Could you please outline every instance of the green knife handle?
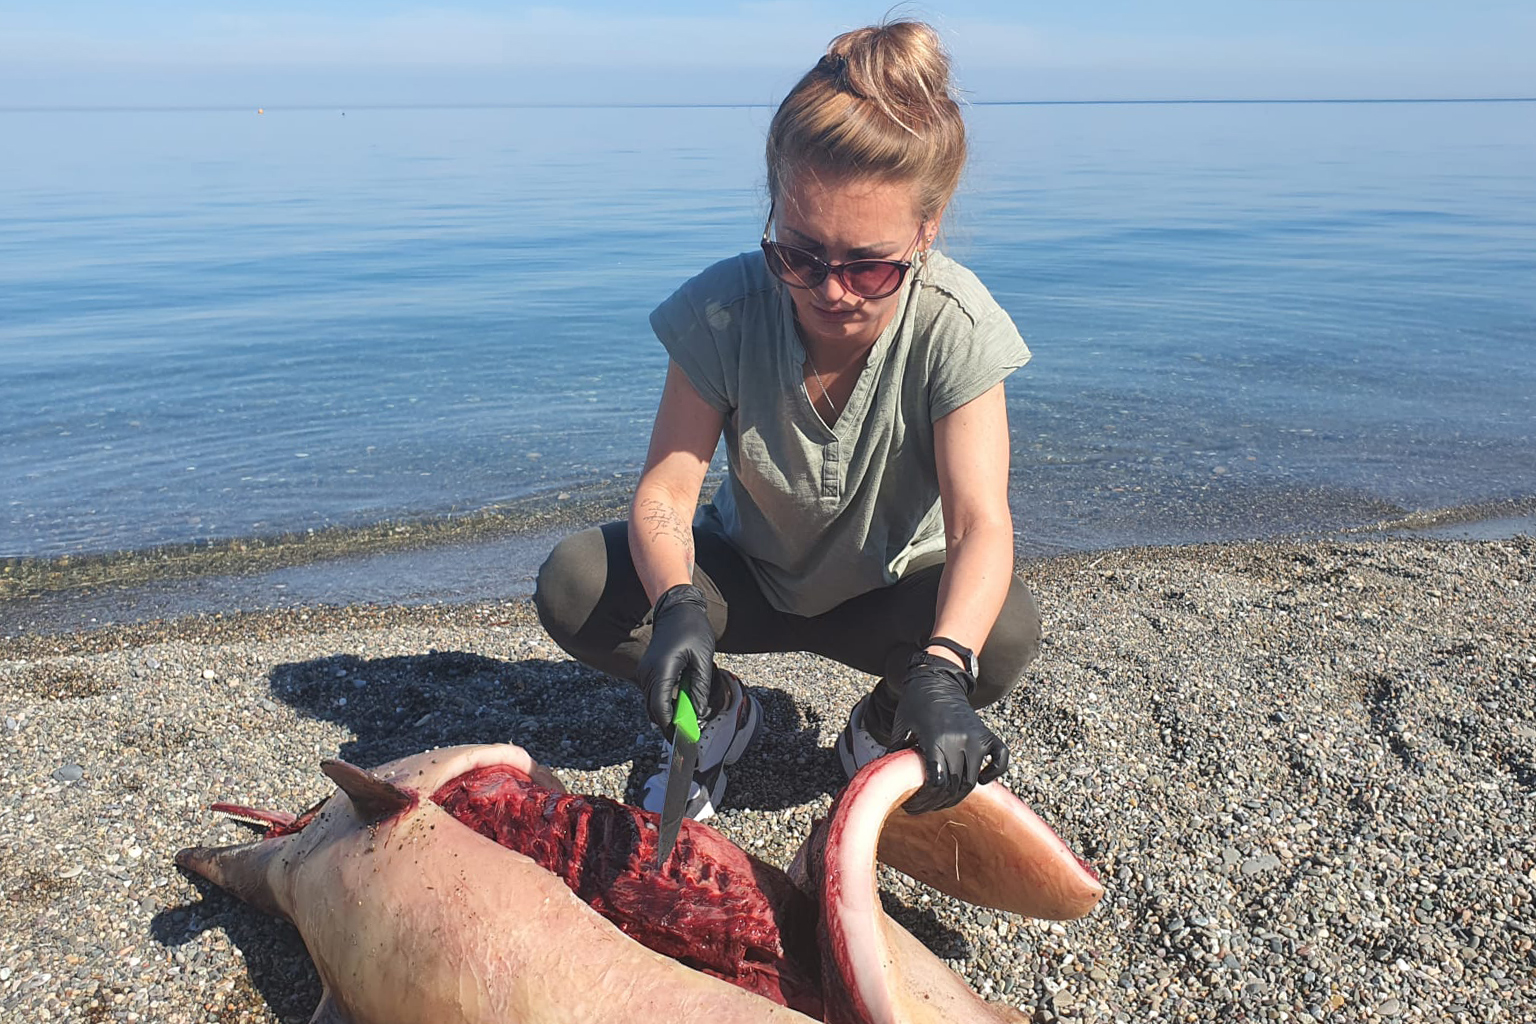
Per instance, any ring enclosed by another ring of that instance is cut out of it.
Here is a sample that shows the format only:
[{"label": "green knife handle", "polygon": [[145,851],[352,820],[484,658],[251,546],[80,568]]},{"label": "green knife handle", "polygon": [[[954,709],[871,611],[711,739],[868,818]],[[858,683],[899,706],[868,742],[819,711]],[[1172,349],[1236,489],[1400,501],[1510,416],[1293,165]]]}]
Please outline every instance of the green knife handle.
[{"label": "green knife handle", "polygon": [[673,719],[674,729],[690,742],[697,743],[700,737],[700,726],[694,708],[687,694],[680,689]]}]

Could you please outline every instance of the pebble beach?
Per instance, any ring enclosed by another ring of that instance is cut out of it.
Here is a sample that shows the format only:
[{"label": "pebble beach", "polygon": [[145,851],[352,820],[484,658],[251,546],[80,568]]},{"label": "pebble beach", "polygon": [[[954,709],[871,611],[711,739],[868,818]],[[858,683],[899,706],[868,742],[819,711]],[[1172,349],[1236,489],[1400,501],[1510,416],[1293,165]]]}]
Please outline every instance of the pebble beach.
[{"label": "pebble beach", "polygon": [[[1037,592],[1047,627],[1042,654],[1017,692],[985,713],[1014,755],[1005,781],[1100,874],[1108,893],[1084,920],[1043,923],[968,907],[885,870],[885,908],[984,995],[1043,1021],[1531,1021],[1536,1008],[1536,540],[1522,536],[1495,540],[1337,539],[1129,549],[1062,556],[1018,567]],[[170,620],[0,640],[0,1021],[307,1022],[320,985],[294,930],[177,871],[171,859],[181,846],[249,840],[250,831],[207,810],[215,799],[298,812],[332,790],[317,768],[324,756],[370,765],[439,745],[507,741],[523,745],[574,789],[633,801],[662,752],[631,686],[573,663],[544,636],[526,599],[460,605],[320,607]],[[843,779],[831,745],[870,679],[808,655],[722,657],[764,703],[767,729],[736,768],[716,828],[764,860],[785,866]]]}]

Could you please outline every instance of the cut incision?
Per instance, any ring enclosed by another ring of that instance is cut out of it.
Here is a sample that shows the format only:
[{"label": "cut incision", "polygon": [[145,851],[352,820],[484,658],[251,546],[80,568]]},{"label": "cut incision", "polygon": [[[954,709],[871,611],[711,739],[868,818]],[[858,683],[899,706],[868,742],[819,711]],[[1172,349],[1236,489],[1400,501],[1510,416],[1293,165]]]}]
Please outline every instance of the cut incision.
[{"label": "cut incision", "polygon": [[708,826],[685,820],[675,847],[659,871],[654,868],[657,837],[657,815],[601,797],[557,793],[539,785],[515,767],[502,765],[477,768],[442,785],[431,799],[460,822],[502,846],[526,856],[561,879],[582,900],[626,934],[647,947],[694,968],[820,1019],[822,1004],[815,904],[781,871],[751,857]]}]

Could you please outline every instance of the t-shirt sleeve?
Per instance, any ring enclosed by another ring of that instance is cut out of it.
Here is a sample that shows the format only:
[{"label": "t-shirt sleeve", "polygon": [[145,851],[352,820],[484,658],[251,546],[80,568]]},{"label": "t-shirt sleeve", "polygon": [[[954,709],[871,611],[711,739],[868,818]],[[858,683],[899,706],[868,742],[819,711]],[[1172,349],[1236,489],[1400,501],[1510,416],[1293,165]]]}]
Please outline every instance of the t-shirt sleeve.
[{"label": "t-shirt sleeve", "polygon": [[929,389],[930,418],[935,421],[979,397],[1029,361],[1031,354],[1010,316],[999,306],[974,322],[959,308],[951,307],[937,322]]},{"label": "t-shirt sleeve", "polygon": [[725,354],[735,349],[729,344],[732,318],[723,315],[717,300],[712,299],[701,275],[687,282],[657,307],[650,315],[651,327],[671,358],[682,370],[699,395],[712,407],[728,415],[733,407]]}]

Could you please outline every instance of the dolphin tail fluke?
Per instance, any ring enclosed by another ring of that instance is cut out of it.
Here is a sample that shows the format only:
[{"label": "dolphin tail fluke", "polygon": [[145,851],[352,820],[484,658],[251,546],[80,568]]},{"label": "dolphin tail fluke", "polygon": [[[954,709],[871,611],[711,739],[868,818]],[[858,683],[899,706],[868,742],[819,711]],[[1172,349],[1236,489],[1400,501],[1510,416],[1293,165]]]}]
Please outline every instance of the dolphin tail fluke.
[{"label": "dolphin tail fluke", "polygon": [[1020,1020],[1017,1012],[983,1002],[958,975],[883,911],[876,879],[877,858],[959,899],[1031,916],[1072,919],[1089,912],[1104,891],[1091,872],[1021,801],[996,784],[977,788],[955,808],[913,816],[901,809],[904,802],[924,784],[923,758],[913,750],[886,756],[862,769],[836,799],[827,821],[807,855],[811,878],[820,890],[822,952],[827,1018],[885,1024],[995,1024]]},{"label": "dolphin tail fluke", "polygon": [[953,808],[915,815],[890,807],[879,835],[879,860],[947,894],[974,905],[990,907],[1038,919],[1075,920],[1092,911],[1105,891],[1091,867],[1077,856],[1059,836],[1014,794],[998,783],[977,787]]}]

